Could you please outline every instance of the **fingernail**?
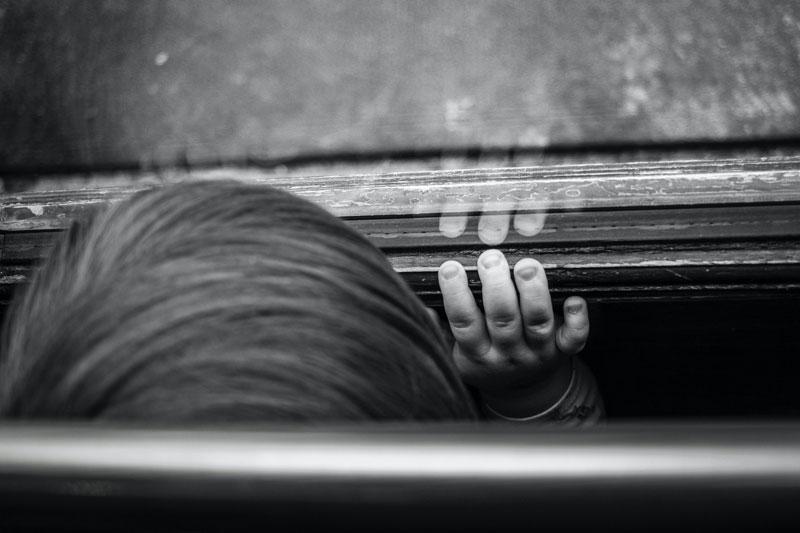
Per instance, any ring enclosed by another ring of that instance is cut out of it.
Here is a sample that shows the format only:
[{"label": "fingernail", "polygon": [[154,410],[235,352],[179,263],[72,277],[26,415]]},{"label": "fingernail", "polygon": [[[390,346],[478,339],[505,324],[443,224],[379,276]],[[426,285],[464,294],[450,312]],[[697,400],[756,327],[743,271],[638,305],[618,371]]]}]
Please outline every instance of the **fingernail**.
[{"label": "fingernail", "polygon": [[442,275],[446,280],[452,279],[458,275],[459,271],[459,267],[452,263],[448,263],[441,269]]},{"label": "fingernail", "polygon": [[579,314],[582,308],[582,304],[571,304],[566,307],[567,312],[573,315]]},{"label": "fingernail", "polygon": [[533,279],[537,275],[537,270],[536,266],[532,265],[531,266],[525,267],[517,271],[518,276],[524,280],[529,281]]},{"label": "fingernail", "polygon": [[484,268],[488,269],[499,266],[502,261],[502,257],[497,253],[490,253],[492,254],[487,254],[482,257],[481,263]]}]

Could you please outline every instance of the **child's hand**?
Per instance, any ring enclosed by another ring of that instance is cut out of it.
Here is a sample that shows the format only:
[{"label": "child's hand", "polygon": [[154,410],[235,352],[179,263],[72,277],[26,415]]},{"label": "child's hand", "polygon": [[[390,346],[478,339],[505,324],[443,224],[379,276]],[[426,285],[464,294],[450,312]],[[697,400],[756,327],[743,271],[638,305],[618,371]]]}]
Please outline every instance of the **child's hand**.
[{"label": "child's hand", "polygon": [[460,263],[448,260],[440,268],[439,277],[446,313],[455,341],[453,352],[455,360],[465,382],[479,389],[487,405],[505,416],[521,418],[538,414],[557,402],[569,386],[572,373],[572,356],[584,347],[589,331],[588,311],[584,299],[573,296],[564,302],[564,319],[554,317],[545,271],[537,260],[527,258],[519,261],[514,268],[515,285],[511,278],[508,264],[502,253],[496,250],[487,250],[478,259],[478,272],[481,279],[485,317],[477,306],[468,286],[466,272]]}]

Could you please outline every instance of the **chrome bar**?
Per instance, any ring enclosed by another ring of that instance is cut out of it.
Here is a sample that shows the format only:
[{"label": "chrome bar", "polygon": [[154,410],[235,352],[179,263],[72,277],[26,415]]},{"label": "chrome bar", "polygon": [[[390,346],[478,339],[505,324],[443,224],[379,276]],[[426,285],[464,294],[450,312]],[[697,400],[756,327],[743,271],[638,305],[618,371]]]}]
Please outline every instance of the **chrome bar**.
[{"label": "chrome bar", "polygon": [[441,526],[465,528],[543,524],[564,529],[591,527],[598,520],[613,527],[676,527],[691,521],[696,527],[775,527],[786,524],[800,525],[800,513],[795,512],[800,496],[800,424],[708,424],[687,425],[621,425],[580,432],[558,432],[511,426],[380,426],[242,429],[154,429],[76,425],[3,425],[0,429],[0,515],[16,526],[105,527],[119,515],[148,530],[160,524],[183,523],[208,526],[224,515],[225,529],[250,529],[271,521],[285,525],[326,528],[332,524],[355,528]]}]

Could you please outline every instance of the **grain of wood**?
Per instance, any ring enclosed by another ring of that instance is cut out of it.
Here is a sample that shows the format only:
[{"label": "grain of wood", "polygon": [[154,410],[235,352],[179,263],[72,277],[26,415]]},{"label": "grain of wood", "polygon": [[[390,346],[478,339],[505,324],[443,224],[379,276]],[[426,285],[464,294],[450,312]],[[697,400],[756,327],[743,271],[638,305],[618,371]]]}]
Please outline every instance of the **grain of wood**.
[{"label": "grain of wood", "polygon": [[[420,216],[484,211],[488,213],[503,212],[520,202],[547,203],[549,212],[607,209],[631,209],[714,205],[800,203],[800,157],[740,160],[646,163],[632,163],[616,165],[568,165],[564,166],[397,173],[350,176],[318,176],[283,178],[249,172],[240,174],[232,169],[226,177],[283,188],[319,204],[339,217],[352,218]],[[145,186],[11,194],[0,195],[0,231],[63,229],[70,221],[108,202],[117,201],[147,187]]]},{"label": "grain of wood", "polygon": [[[525,255],[537,257],[548,270],[555,295],[566,289],[613,298],[613,294],[656,298],[674,294],[743,293],[797,294],[800,278],[800,157],[778,158],[462,170],[361,175],[281,178],[250,171],[216,176],[280,187],[316,202],[347,221],[385,251],[391,263],[422,296],[437,297],[436,270],[443,261],[454,258],[464,262],[472,277],[477,256],[486,248],[474,226],[481,214],[509,213],[527,198],[546,198],[547,215],[540,233],[526,237],[512,231],[501,247],[512,264]],[[14,287],[27,278],[34,264],[46,255],[60,231],[73,220],[154,185],[113,188],[3,194],[0,209],[2,244],[0,299],[9,297]],[[447,238],[439,232],[440,209],[448,213],[468,213],[473,217],[459,238]]]}]

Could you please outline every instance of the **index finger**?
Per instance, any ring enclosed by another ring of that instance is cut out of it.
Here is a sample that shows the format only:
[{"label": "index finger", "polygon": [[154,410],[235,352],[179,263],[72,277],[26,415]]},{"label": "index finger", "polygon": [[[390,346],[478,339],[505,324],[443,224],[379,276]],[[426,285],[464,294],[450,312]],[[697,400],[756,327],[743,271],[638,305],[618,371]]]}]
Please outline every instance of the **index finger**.
[{"label": "index finger", "polygon": [[467,276],[463,266],[455,261],[446,261],[440,268],[438,277],[443,299],[446,314],[454,339],[464,353],[474,356],[481,356],[487,353],[491,346],[482,313],[478,307],[469,288]]}]

